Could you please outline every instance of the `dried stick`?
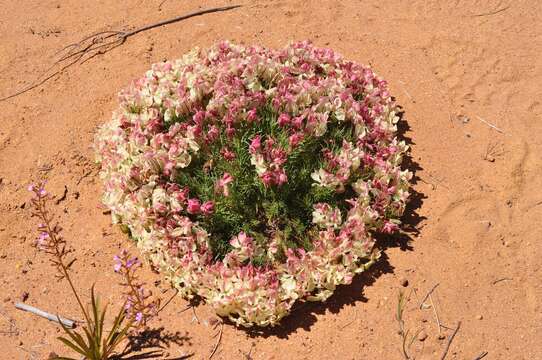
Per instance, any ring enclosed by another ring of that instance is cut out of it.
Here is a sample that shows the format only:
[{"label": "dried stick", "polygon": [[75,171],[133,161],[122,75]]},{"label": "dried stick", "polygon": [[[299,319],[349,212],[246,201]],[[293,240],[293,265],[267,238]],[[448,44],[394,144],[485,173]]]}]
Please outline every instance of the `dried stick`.
[{"label": "dried stick", "polygon": [[75,321],[64,318],[57,315],[51,314],[39,309],[28,305],[23,303],[16,303],[15,306],[17,309],[29,312],[54,322],[61,323],[65,326],[69,328],[75,328]]},{"label": "dried stick", "polygon": [[436,283],[428,292],[424,297],[422,301],[420,303],[419,307],[421,310],[425,302],[428,298],[434,291],[439,285],[439,283]]},{"label": "dried stick", "polygon": [[513,281],[513,279],[512,278],[508,278],[504,277],[506,278],[501,278],[496,280],[492,282],[492,285],[494,285],[500,282],[505,281]]},{"label": "dried stick", "polygon": [[442,356],[440,360],[444,360],[446,357],[449,350],[451,344],[453,340],[460,328],[461,322],[462,321],[459,321],[456,328],[453,333],[449,338],[446,346]]},{"label": "dried stick", "polygon": [[[83,63],[98,55],[104,54],[123,44],[130,37],[139,33],[153,29],[162,26],[177,22],[190,18],[210,13],[226,11],[237,8],[243,5],[231,5],[233,6],[218,7],[197,11],[170,19],[146,25],[130,31],[123,31],[115,30],[103,31],[92,34],[75,43],[69,44],[55,54],[60,56],[57,61],[31,84],[24,88],[10,95],[0,98],[0,102],[7,100],[31,90],[39,86],[59,74],[64,70],[78,62]],[[59,65],[63,65],[60,69],[49,75],[45,75]]]},{"label": "dried stick", "polygon": [[480,121],[484,123],[490,127],[494,129],[500,133],[504,133],[504,131],[492,124],[478,116],[476,116]]},{"label": "dried stick", "polygon": [[434,314],[435,315],[438,328],[438,332],[439,334],[441,333],[441,329],[442,325],[441,325],[437,311],[434,305],[434,303],[432,299],[432,295],[430,294],[429,293],[429,297]]},{"label": "dried stick", "polygon": [[208,359],[210,360],[213,357],[217,350],[220,344],[222,337],[224,323],[222,321],[221,324],[219,332],[217,341]]},{"label": "dried stick", "polygon": [[488,353],[489,352],[485,351],[483,352],[474,359],[475,360],[480,360],[484,358],[484,357],[488,355]]},{"label": "dried stick", "polygon": [[193,314],[193,316],[192,323],[194,320],[195,319],[199,325],[201,323],[196,313],[195,308],[192,304],[190,307],[191,307]]},{"label": "dried stick", "polygon": [[494,15],[507,10],[511,6],[507,6],[505,7],[500,9],[492,12],[483,13],[479,14],[472,15],[472,17],[478,17]]}]

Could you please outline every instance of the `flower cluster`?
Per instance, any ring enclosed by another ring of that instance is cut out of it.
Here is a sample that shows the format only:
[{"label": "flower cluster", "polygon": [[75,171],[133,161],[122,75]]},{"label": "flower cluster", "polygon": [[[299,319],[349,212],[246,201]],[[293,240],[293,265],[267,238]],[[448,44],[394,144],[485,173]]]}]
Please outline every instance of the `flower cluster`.
[{"label": "flower cluster", "polygon": [[50,256],[49,260],[56,269],[58,278],[69,278],[67,271],[69,269],[70,259],[68,259],[69,254],[72,250],[67,244],[61,233],[62,229],[59,224],[54,222],[52,214],[49,211],[47,206],[52,197],[45,189],[45,183],[41,182],[36,184],[29,184],[28,191],[32,193],[31,203],[32,205],[32,214],[40,220],[37,229],[39,234],[34,243],[37,249],[46,253]]},{"label": "flower cluster", "polygon": [[287,314],[298,299],[326,300],[339,284],[349,284],[355,274],[363,271],[379,257],[372,234],[378,232],[390,233],[397,229],[408,198],[410,173],[400,167],[407,145],[396,138],[398,110],[388,90],[387,83],[368,67],[348,61],[329,49],[318,48],[307,42],[294,43],[280,50],[221,42],[209,49],[195,49],[178,60],[154,64],[146,74],[120,93],[120,107],[97,134],[96,148],[105,187],[103,202],[112,212],[113,220],[127,226],[138,247],[171,281],[184,297],[201,296],[219,313],[240,325],[274,325]]},{"label": "flower cluster", "polygon": [[122,285],[127,289],[125,295],[126,295],[125,310],[128,317],[133,323],[133,328],[135,331],[146,327],[148,321],[158,314],[160,302],[158,298],[151,300],[152,294],[149,290],[145,289],[143,283],[139,281],[136,273],[137,269],[141,267],[141,263],[137,257],[131,257],[127,250],[122,250],[120,254],[114,257],[115,262],[114,267],[114,271],[123,277]]}]

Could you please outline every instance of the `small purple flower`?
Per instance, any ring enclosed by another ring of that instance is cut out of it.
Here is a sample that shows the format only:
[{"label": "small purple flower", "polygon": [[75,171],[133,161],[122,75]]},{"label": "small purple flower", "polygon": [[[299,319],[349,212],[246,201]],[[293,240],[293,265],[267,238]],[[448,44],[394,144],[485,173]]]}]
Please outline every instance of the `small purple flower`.
[{"label": "small purple flower", "polygon": [[132,268],[134,266],[138,266],[140,263],[137,257],[134,257],[126,261],[126,263],[125,267],[128,269]]}]

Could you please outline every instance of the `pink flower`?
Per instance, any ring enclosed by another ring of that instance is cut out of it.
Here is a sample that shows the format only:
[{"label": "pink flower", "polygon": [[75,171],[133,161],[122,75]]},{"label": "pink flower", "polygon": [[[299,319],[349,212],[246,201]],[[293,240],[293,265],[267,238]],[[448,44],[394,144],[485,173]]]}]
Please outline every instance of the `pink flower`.
[{"label": "pink flower", "polygon": [[382,228],[382,232],[389,234],[393,233],[399,229],[398,225],[389,221],[385,221],[385,222]]},{"label": "pink flower", "polygon": [[203,203],[201,207],[201,212],[205,215],[211,215],[214,211],[214,202],[212,201],[207,201]]},{"label": "pink flower", "polygon": [[304,134],[300,132],[296,132],[289,137],[289,143],[291,147],[295,147],[303,140],[304,136]]},{"label": "pink flower", "polygon": [[205,111],[200,111],[202,110],[198,111],[193,115],[193,119],[195,123],[201,125],[205,117]]},{"label": "pink flower", "polygon": [[230,150],[226,147],[221,150],[221,154],[224,158],[227,161],[231,161],[235,159],[235,153]]},{"label": "pink flower", "polygon": [[232,127],[228,125],[226,128],[226,134],[229,138],[233,137],[233,136],[235,133],[235,128]]},{"label": "pink flower", "polygon": [[303,124],[303,116],[297,116],[299,117],[295,117],[292,121],[292,124],[295,128],[300,129],[302,128]]},{"label": "pink flower", "polygon": [[247,117],[247,121],[252,122],[257,120],[257,110],[258,109],[254,108],[249,111],[248,110]]},{"label": "pink flower", "polygon": [[280,126],[282,127],[290,123],[290,116],[287,114],[284,113],[279,116],[277,121],[279,125]]},{"label": "pink flower", "polygon": [[178,202],[182,204],[186,201],[188,196],[189,190],[186,186],[185,188],[179,191],[175,191],[173,194],[173,195]]},{"label": "pink flower", "polygon": [[261,175],[261,179],[264,184],[266,187],[272,185],[274,181],[274,177],[272,172],[268,171],[266,171]]},{"label": "pink flower", "polygon": [[233,178],[229,173],[225,172],[223,175],[222,179],[220,179],[216,182],[215,187],[215,192],[220,193],[227,197],[229,196],[229,191],[228,184],[232,182]]},{"label": "pink flower", "polygon": [[212,142],[217,139],[219,135],[219,131],[217,127],[213,125],[211,127],[210,125],[208,132],[207,130],[206,141],[208,142]]},{"label": "pink flower", "polygon": [[283,169],[278,175],[276,181],[277,181],[277,185],[282,185],[288,181],[288,178]]},{"label": "pink flower", "polygon": [[187,212],[190,214],[196,214],[200,212],[200,202],[198,199],[194,199],[194,198],[192,199],[188,199]]},{"label": "pink flower", "polygon": [[249,150],[251,154],[255,154],[261,147],[261,137],[262,136],[258,135],[253,138],[249,147]]}]

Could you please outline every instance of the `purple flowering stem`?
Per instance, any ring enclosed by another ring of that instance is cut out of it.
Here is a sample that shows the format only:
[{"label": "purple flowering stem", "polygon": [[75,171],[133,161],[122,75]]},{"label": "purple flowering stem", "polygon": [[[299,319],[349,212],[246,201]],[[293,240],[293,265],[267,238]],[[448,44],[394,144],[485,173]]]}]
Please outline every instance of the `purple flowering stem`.
[{"label": "purple flowering stem", "polygon": [[38,201],[37,206],[38,215],[44,223],[45,227],[45,232],[53,239],[54,249],[54,255],[57,259],[60,266],[59,268],[62,274],[69,284],[72,291],[82,311],[86,321],[88,325],[91,323],[87,312],[77,292],[69,274],[68,270],[68,266],[64,265],[64,260],[54,228],[51,225],[46,206],[46,202],[44,197],[38,197]]},{"label": "purple flowering stem", "polygon": [[61,317],[57,315],[54,315],[34,307],[23,303],[16,303],[15,306],[17,309],[29,312],[54,322],[61,323],[68,328],[75,328],[75,321]]}]

